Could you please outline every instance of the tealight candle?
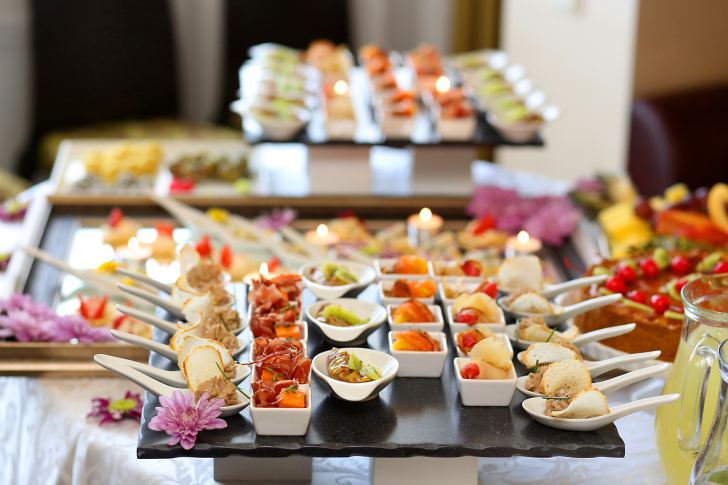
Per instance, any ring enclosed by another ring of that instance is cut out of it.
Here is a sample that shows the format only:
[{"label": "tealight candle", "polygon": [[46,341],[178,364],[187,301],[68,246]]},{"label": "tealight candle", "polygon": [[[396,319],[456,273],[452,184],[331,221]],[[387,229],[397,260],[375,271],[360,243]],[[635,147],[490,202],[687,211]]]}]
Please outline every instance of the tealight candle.
[{"label": "tealight candle", "polygon": [[436,84],[436,89],[439,93],[443,93],[449,91],[451,87],[451,83],[449,79],[445,76],[442,76],[437,79]]},{"label": "tealight candle", "polygon": [[411,246],[416,247],[427,244],[434,235],[436,235],[443,224],[443,220],[440,216],[432,214],[430,208],[423,208],[419,214],[413,214],[407,219],[408,239]]},{"label": "tealight candle", "polygon": [[328,227],[324,224],[320,224],[315,231],[310,231],[306,232],[305,237],[308,243],[316,245],[325,246],[329,246],[335,244],[339,241],[339,236],[335,233],[329,232]]},{"label": "tealight candle", "polygon": [[119,258],[133,265],[138,265],[152,256],[152,249],[148,246],[142,246],[136,237],[132,237],[129,241],[127,247],[120,247],[116,249],[116,253]]},{"label": "tealight candle", "polygon": [[267,263],[262,263],[259,268],[259,272],[249,274],[243,277],[243,282],[248,285],[252,286],[254,280],[258,280],[263,277],[270,279],[280,275],[274,272],[269,272]]},{"label": "tealight candle", "polygon": [[511,258],[517,256],[531,255],[539,251],[542,247],[542,243],[538,238],[532,237],[525,231],[520,231],[517,236],[512,236],[507,239],[505,254],[507,258]]}]

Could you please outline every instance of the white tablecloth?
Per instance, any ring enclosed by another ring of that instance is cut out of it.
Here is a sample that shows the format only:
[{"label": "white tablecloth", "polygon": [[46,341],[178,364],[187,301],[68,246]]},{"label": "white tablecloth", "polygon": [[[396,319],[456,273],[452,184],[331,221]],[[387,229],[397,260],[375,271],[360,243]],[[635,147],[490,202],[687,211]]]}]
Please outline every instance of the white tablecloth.
[{"label": "white tablecloth", "polygon": [[[138,425],[137,421],[125,421],[99,427],[95,421],[86,421],[85,416],[90,411],[92,396],[119,398],[128,390],[139,391],[137,387],[123,379],[42,379],[1,377],[0,382],[0,485],[62,484],[77,485],[163,485],[181,483],[187,485],[210,485],[216,483],[213,479],[213,464],[211,459],[138,460],[136,456]],[[657,485],[667,483],[661,471],[655,449],[653,431],[654,413],[641,412],[618,421],[618,427],[626,445],[626,457],[622,459],[607,458],[579,459],[558,457],[545,459],[517,457],[505,459],[479,459],[479,475],[483,484],[524,485],[644,484]],[[332,484],[363,485],[368,483],[369,459],[360,457],[333,459],[314,458],[313,485]],[[611,394],[609,400],[612,406],[631,400],[658,394],[662,384],[660,380],[652,379]]]}]

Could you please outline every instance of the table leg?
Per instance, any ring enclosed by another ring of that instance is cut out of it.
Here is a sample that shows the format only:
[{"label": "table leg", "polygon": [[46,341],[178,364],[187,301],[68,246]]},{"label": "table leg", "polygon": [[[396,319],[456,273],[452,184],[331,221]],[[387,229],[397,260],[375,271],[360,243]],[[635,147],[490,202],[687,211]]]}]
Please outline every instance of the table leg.
[{"label": "table leg", "polygon": [[469,485],[477,485],[478,477],[478,457],[439,458],[417,457],[409,458],[375,458],[371,460],[370,481],[371,485],[396,485],[406,483],[411,483],[419,485],[439,485],[446,484]]},{"label": "table leg", "polygon": [[282,458],[254,458],[242,456],[233,456],[231,457],[214,459],[214,479],[219,482],[226,483],[243,483],[250,485],[257,483],[268,485],[272,485],[277,483],[289,485],[297,485],[310,484],[312,479],[312,458],[303,456],[293,456]]}]

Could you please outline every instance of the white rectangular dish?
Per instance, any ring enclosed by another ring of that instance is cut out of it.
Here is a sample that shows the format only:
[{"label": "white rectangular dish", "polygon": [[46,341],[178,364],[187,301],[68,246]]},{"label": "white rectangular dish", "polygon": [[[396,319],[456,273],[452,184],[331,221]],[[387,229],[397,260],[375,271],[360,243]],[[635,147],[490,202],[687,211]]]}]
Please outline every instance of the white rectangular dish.
[{"label": "white rectangular dish", "polygon": [[[495,337],[502,342],[506,346],[510,353],[511,358],[513,358],[514,352],[511,342],[507,335],[503,333],[495,333]],[[454,334],[452,338],[455,346],[458,357],[468,357],[468,354],[463,353],[457,346],[457,337],[460,332],[458,334]],[[477,325],[475,327],[477,330]]]},{"label": "white rectangular dish", "polygon": [[418,377],[437,378],[441,377],[448,354],[446,334],[442,332],[428,332],[432,338],[438,341],[442,350],[438,352],[404,351],[393,350],[394,336],[399,331],[390,331],[388,337],[390,354],[399,361],[399,366],[398,377]]},{"label": "white rectangular dish", "polygon": [[460,372],[463,366],[470,362],[470,358],[464,358],[458,357],[453,360],[461,401],[464,406],[509,406],[516,389],[517,379],[515,368],[511,368],[508,374],[509,378],[502,380],[493,380],[465,379],[461,376]]},{"label": "white rectangular dish", "polygon": [[[384,293],[385,290],[390,291],[393,285],[394,285],[394,281],[390,280],[383,280],[378,283],[378,291],[381,302],[382,305],[386,307],[392,305],[397,306],[405,302],[411,298],[387,297]],[[419,301],[427,305],[434,305],[435,295],[428,298],[415,298]]]},{"label": "white rectangular dish", "polygon": [[305,408],[297,408],[258,407],[251,400],[250,410],[256,434],[263,436],[302,436],[306,434],[312,412],[312,390],[310,385],[302,385],[298,388],[305,393]]},{"label": "white rectangular dish", "polygon": [[434,316],[436,321],[435,322],[413,323],[394,323],[392,315],[399,305],[389,305],[387,308],[388,322],[390,326],[390,330],[401,331],[403,330],[418,329],[428,332],[442,332],[444,328],[444,322],[442,312],[440,307],[436,305],[427,305],[427,307]]},{"label": "white rectangular dish", "polygon": [[390,273],[386,271],[392,271],[397,259],[398,258],[386,258],[382,259],[374,259],[374,266],[377,277],[381,280],[396,280],[402,278],[413,280],[432,279],[432,275],[433,273],[431,263],[432,262],[428,261],[428,273],[422,274],[404,274]]}]

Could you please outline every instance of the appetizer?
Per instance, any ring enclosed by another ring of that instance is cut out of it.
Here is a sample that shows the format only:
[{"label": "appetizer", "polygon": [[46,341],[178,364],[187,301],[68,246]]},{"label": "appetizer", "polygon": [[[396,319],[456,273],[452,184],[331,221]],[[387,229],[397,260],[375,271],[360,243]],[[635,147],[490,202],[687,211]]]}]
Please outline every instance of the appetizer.
[{"label": "appetizer", "polygon": [[[505,247],[508,236],[507,232],[497,230],[495,218],[491,215],[486,215],[480,219],[474,220],[468,223],[464,230],[457,233],[457,241],[467,250],[472,250],[486,248],[493,248],[500,249]],[[492,264],[494,268],[497,272],[498,264]],[[498,259],[494,257],[490,259]]]},{"label": "appetizer", "polygon": [[510,353],[507,347],[499,340],[492,337],[488,337],[475,345],[470,352],[471,362],[462,367],[460,374],[463,379],[498,380],[508,379],[509,371],[513,368],[513,364],[510,359]]},{"label": "appetizer", "polygon": [[438,352],[442,350],[438,341],[431,337],[428,333],[418,329],[394,333],[394,340],[392,347],[392,349],[396,351],[408,351],[431,352]]},{"label": "appetizer", "polygon": [[571,327],[565,332],[557,332],[547,326],[542,316],[534,316],[527,318],[521,319],[518,324],[517,335],[518,339],[530,342],[547,342],[551,340],[565,340],[569,341],[573,340],[577,337],[579,332],[577,327]]},{"label": "appetizer", "polygon": [[427,260],[418,256],[406,255],[408,256],[403,256],[397,259],[391,271],[386,269],[382,268],[382,273],[397,274],[428,274],[428,269]]},{"label": "appetizer", "polygon": [[124,216],[122,211],[117,207],[112,209],[106,223],[101,226],[103,236],[102,243],[111,245],[115,248],[128,245],[130,239],[136,237],[137,232],[140,228],[139,223]]},{"label": "appetizer", "polygon": [[194,322],[191,326],[184,328],[179,328],[172,337],[169,345],[172,350],[178,350],[183,340],[187,337],[191,336],[215,342],[232,353],[239,349],[237,337],[231,333],[229,328],[224,322],[223,317],[219,314],[211,314],[203,318],[197,311],[198,315],[194,318]]},{"label": "appetizer", "polygon": [[493,299],[488,295],[484,293],[475,293],[471,295],[464,294],[458,297],[455,301],[452,308],[454,322],[475,325],[481,323],[497,323],[501,321],[499,308]]},{"label": "appetizer", "polygon": [[301,390],[299,386],[295,380],[282,380],[278,381],[258,381],[250,384],[253,392],[252,401],[256,407],[296,408],[305,408],[305,391]]},{"label": "appetizer", "polygon": [[362,46],[359,50],[358,55],[361,63],[369,74],[372,77],[383,73],[390,72],[391,67],[392,67],[387,53],[379,46],[372,44]]},{"label": "appetizer", "polygon": [[498,287],[496,282],[491,282],[485,281],[479,284],[473,291],[469,291],[459,282],[448,284],[446,280],[442,279],[441,281],[445,298],[450,299],[454,299],[464,295],[470,295],[478,293],[484,293],[494,299],[498,297]]},{"label": "appetizer", "polygon": [[410,59],[413,65],[415,71],[418,76],[440,76],[443,72],[441,64],[441,56],[437,48],[430,44],[423,43],[414,50],[409,52]]},{"label": "appetizer", "polygon": [[181,156],[170,165],[169,169],[173,176],[178,179],[187,179],[197,182],[206,179],[215,179],[229,182],[233,182],[238,179],[247,175],[247,159],[243,156],[233,157],[233,156],[202,152],[198,154],[186,155]]},{"label": "appetizer", "polygon": [[497,279],[500,286],[511,291],[519,289],[526,289],[534,291],[541,291],[543,287],[542,275],[543,271],[540,260],[537,256],[520,256],[504,260],[498,272]]},{"label": "appetizer", "polygon": [[349,70],[352,66],[352,56],[347,46],[343,44],[335,47],[334,43],[328,40],[314,40],[310,44],[303,56],[304,61],[320,70],[325,75],[331,77],[346,78]]},{"label": "appetizer", "polygon": [[327,360],[327,366],[330,376],[334,379],[349,383],[358,383],[369,382],[381,379],[382,375],[373,365],[366,365],[354,354],[337,348],[333,348],[329,353]]},{"label": "appetizer", "polygon": [[522,353],[520,359],[527,368],[536,368],[537,361],[539,368],[546,365],[567,360],[584,360],[578,348],[569,342],[562,340],[554,342],[547,342],[532,344],[527,350]]},{"label": "appetizer", "polygon": [[439,276],[462,276],[479,277],[482,275],[483,267],[480,262],[473,260],[466,260],[463,262],[455,262],[455,264],[445,262],[435,261],[433,263],[435,274]]},{"label": "appetizer", "polygon": [[322,308],[317,315],[318,320],[327,324],[340,327],[347,327],[363,325],[369,323],[370,319],[368,318],[362,320],[351,311],[344,308],[338,305],[329,304]]},{"label": "appetizer", "polygon": [[[80,303],[78,313],[92,326],[99,327],[103,326],[151,339],[152,337],[152,329],[151,325],[118,312],[114,305],[108,304],[108,295],[94,296],[84,296],[78,295]],[[127,300],[126,305],[131,307],[131,302]]]},{"label": "appetizer", "polygon": [[544,394],[548,396],[554,396],[561,392],[572,392],[572,396],[577,393],[590,388],[592,384],[591,376],[588,370],[582,361],[574,359],[545,365],[534,368],[534,372],[530,373],[525,385],[526,389],[530,391]]},{"label": "appetizer", "polygon": [[88,175],[100,177],[105,183],[110,184],[124,175],[129,175],[133,177],[156,174],[162,155],[162,148],[157,142],[123,142],[100,150],[90,150],[84,154],[83,161]]},{"label": "appetizer", "polygon": [[152,252],[152,257],[156,259],[170,260],[174,259],[176,252],[176,243],[173,238],[174,225],[163,221],[157,221],[155,224],[155,228],[157,232],[157,236],[151,244]]},{"label": "appetizer", "polygon": [[515,291],[505,298],[504,302],[509,311],[536,314],[542,314],[551,315],[556,313],[556,308],[544,297],[538,293],[526,289]]},{"label": "appetizer", "polygon": [[305,355],[304,344],[297,340],[291,339],[258,337],[253,342],[253,355],[257,378],[253,382],[263,381],[274,382],[292,380],[299,384],[310,384],[309,377],[312,360]]},{"label": "appetizer", "polygon": [[418,280],[412,281],[404,279],[398,279],[393,284],[391,289],[383,289],[383,296],[397,298],[430,298],[436,293],[437,287],[433,280]]},{"label": "appetizer", "polygon": [[471,328],[457,334],[456,345],[463,354],[468,355],[476,344],[485,339],[491,337],[495,338],[495,334],[486,326],[480,326],[477,328]]},{"label": "appetizer", "polygon": [[316,283],[327,286],[341,286],[359,283],[358,278],[345,267],[341,265],[337,265],[330,262],[326,262],[320,267],[315,269],[311,274],[310,279]]},{"label": "appetizer", "polygon": [[426,323],[435,322],[436,318],[426,305],[416,299],[412,299],[405,302],[394,310],[392,316],[392,320],[394,324],[409,323]]},{"label": "appetizer", "polygon": [[[240,404],[237,387],[231,382],[223,371],[225,367],[223,357],[219,349],[207,344],[204,340],[200,339],[201,341],[188,344],[190,348],[185,348],[184,357],[180,366],[190,389],[195,395],[195,401],[199,401],[203,394],[208,393],[210,400],[224,399],[225,406]],[[179,351],[181,358],[184,352]]]},{"label": "appetizer", "polygon": [[304,287],[300,275],[288,274],[290,275],[282,275],[269,279],[263,277],[253,280],[253,284],[248,293],[248,304],[254,306],[254,313],[260,315],[271,312],[281,313],[292,310],[296,318],[301,314],[301,308],[300,297]]},{"label": "appetizer", "polygon": [[585,419],[609,414],[609,409],[606,398],[598,389],[587,389],[573,396],[566,395],[562,397],[557,396],[553,397],[546,397],[547,401],[545,414],[554,418],[575,419]]},{"label": "appetizer", "polygon": [[232,281],[241,282],[246,275],[253,273],[258,269],[258,265],[246,255],[242,253],[234,252],[229,245],[225,245],[217,251],[216,258],[224,271],[230,275]]}]

